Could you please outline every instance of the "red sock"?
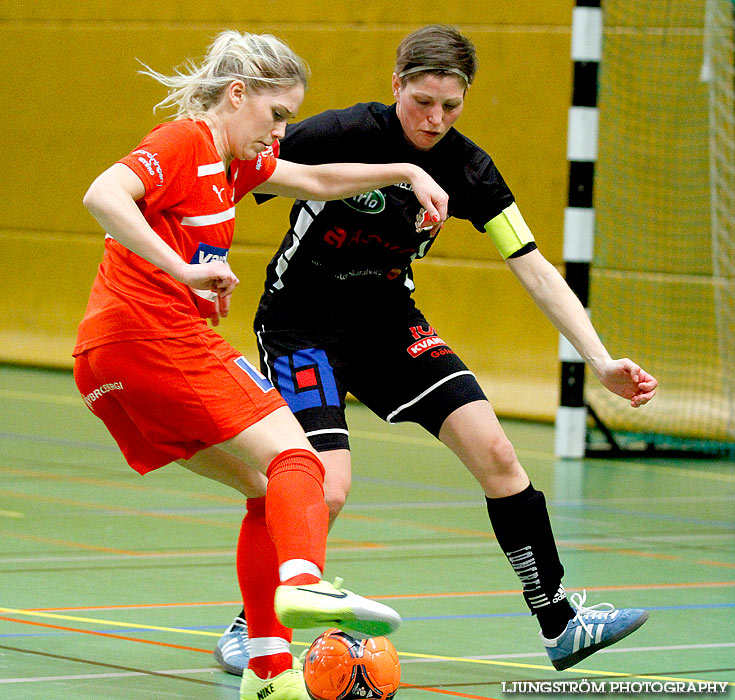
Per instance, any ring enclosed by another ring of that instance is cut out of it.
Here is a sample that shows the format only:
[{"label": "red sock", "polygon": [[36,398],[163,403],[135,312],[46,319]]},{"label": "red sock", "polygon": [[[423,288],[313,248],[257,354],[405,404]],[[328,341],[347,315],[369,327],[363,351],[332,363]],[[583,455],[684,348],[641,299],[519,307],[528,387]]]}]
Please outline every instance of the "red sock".
[{"label": "red sock", "polygon": [[[281,453],[272,461],[267,470],[268,482],[266,500],[266,518],[269,532],[275,546],[279,565],[291,560],[305,560],[315,565],[320,572],[324,570],[328,525],[328,508],[325,502],[323,489],[324,467],[314,453],[304,449],[292,449]],[[299,573],[289,578],[288,583],[312,583],[319,580],[318,575]]]},{"label": "red sock", "polygon": [[256,657],[251,657],[248,664],[248,669],[252,670],[260,679],[265,680],[276,676],[284,671],[292,668],[293,658],[290,653],[282,653],[273,655]]},{"label": "red sock", "polygon": [[[237,573],[243,599],[248,629],[248,635],[251,641],[258,638],[281,638],[290,643],[292,639],[292,630],[280,624],[275,614],[273,605],[275,590],[280,583],[276,551],[266,526],[265,507],[265,497],[247,499],[247,512],[242,522],[237,551]],[[250,658],[249,667],[261,678],[273,677],[284,670],[291,668],[292,658],[290,653],[280,653]]]}]

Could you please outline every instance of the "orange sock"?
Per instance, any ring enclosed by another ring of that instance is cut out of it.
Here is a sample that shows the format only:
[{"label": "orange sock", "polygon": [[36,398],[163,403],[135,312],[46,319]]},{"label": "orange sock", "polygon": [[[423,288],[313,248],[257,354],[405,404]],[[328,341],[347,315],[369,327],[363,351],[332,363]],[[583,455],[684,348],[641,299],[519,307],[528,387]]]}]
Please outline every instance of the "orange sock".
[{"label": "orange sock", "polygon": [[[266,526],[266,498],[262,497],[247,499],[247,512],[242,522],[237,551],[237,573],[243,599],[251,650],[255,651],[260,645],[277,652],[250,658],[249,667],[262,679],[272,677],[291,667],[292,659],[288,646],[292,639],[292,630],[280,624],[276,616],[273,605],[275,590],[280,583],[276,551]],[[274,650],[272,640],[283,640],[282,644],[278,641]]]},{"label": "orange sock", "polygon": [[[316,455],[306,449],[292,449],[283,452],[272,461],[267,470],[268,482],[266,500],[266,518],[268,529],[276,550],[282,582],[305,584],[318,581],[324,568],[328,520],[328,508],[325,502],[323,489],[324,467]],[[302,569],[292,564],[299,561],[312,564]],[[291,563],[284,567],[285,562]]]}]

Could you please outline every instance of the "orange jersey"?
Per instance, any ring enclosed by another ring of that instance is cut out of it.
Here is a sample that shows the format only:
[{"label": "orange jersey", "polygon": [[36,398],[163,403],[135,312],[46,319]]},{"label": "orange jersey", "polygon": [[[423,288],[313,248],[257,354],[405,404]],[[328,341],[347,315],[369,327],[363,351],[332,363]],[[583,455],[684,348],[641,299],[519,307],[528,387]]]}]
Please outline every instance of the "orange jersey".
[{"label": "orange jersey", "polygon": [[[198,263],[227,259],[234,232],[235,204],[252,189],[269,178],[275,169],[277,148],[265,151],[252,161],[233,160],[228,173],[216,150],[210,128],[202,121],[180,120],[162,124],[154,128],[134,151],[120,160],[140,178],[145,187],[145,195],[137,203],[147,222],[160,237],[187,262]],[[211,314],[214,293],[189,288],[123,246],[108,235],[105,241],[105,250],[78,333],[74,356],[98,346],[117,341],[180,337],[201,332],[207,328],[205,318]]]}]

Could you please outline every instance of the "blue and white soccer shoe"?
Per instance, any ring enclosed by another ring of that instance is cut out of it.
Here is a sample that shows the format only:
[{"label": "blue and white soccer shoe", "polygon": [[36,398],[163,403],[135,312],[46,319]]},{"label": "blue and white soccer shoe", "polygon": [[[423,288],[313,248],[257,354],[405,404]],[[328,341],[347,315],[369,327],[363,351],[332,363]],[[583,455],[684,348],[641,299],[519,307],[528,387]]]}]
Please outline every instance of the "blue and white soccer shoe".
[{"label": "blue and white soccer shoe", "polygon": [[559,671],[569,668],[593,653],[622,639],[643,625],[649,616],[648,611],[641,609],[616,609],[611,603],[603,603],[588,607],[583,607],[586,599],[586,591],[581,594],[572,594],[570,602],[576,610],[576,615],[567,625],[566,629],[556,639],[547,639],[540,633],[544,646],[555,669]]},{"label": "blue and white soccer shoe", "polygon": [[216,660],[225,671],[233,675],[242,676],[249,663],[250,654],[249,654],[247,625],[244,619],[237,616],[232,623],[222,635],[213,653]]}]

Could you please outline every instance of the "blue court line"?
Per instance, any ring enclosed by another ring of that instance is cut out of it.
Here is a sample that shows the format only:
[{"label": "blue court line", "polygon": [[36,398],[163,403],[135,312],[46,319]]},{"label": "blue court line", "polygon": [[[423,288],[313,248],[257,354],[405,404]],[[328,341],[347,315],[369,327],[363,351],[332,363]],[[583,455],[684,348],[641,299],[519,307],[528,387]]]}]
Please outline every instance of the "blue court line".
[{"label": "blue court line", "polygon": [[[434,616],[408,617],[402,616],[403,622],[414,621],[444,620],[465,619],[479,619],[517,617],[527,617],[531,614],[527,612],[517,613],[474,614],[460,615]],[[644,606],[646,610],[651,611],[684,610],[712,609],[725,608],[735,608],[735,603],[718,603],[716,604],[684,605],[656,606]]]},{"label": "blue court line", "polygon": [[[549,504],[557,508],[598,512],[614,515],[633,516],[649,519],[735,530],[735,524],[731,521],[723,521],[692,518],[641,511],[635,511],[599,505],[589,505],[549,499]],[[353,481],[409,489],[415,492],[423,491],[473,495],[478,497],[478,504],[482,505],[481,491],[477,488],[450,487],[408,481],[353,475]],[[23,440],[40,443],[78,448],[99,450],[120,453],[117,445],[95,443],[64,438],[50,437],[41,435],[0,432],[0,439]],[[369,504],[362,507],[368,509]]]},{"label": "blue court line", "polygon": [[[549,499],[549,505],[560,509],[585,510],[628,517],[636,516],[642,518],[711,527],[717,527],[729,530],[735,530],[735,522],[683,517],[674,515],[661,514],[643,511],[637,511],[601,505],[591,505],[561,500]],[[388,487],[409,489],[415,492],[423,491],[472,495],[477,497],[478,507],[484,506],[481,489],[477,488],[451,487],[392,479],[353,475],[353,481],[357,482],[388,486]],[[362,505],[362,509],[369,509],[369,505]],[[346,509],[351,506],[348,502]]]},{"label": "blue court line", "polygon": [[[401,616],[404,622],[416,622],[442,620],[513,618],[529,617],[530,611],[517,612],[453,615],[421,616],[411,617]],[[712,604],[679,605],[645,606],[645,610],[652,611],[689,610],[714,609],[735,608],[735,603],[714,603]],[[42,633],[22,633],[0,634],[0,638],[39,637],[66,636],[76,633],[72,632],[52,632]],[[226,624],[221,625],[197,626],[177,626],[177,629],[197,631],[206,630],[225,630]],[[97,632],[113,634],[120,634],[124,632],[140,634],[147,632],[138,628],[127,629],[123,628],[94,630]],[[150,632],[157,632],[160,630],[150,630]]]}]

